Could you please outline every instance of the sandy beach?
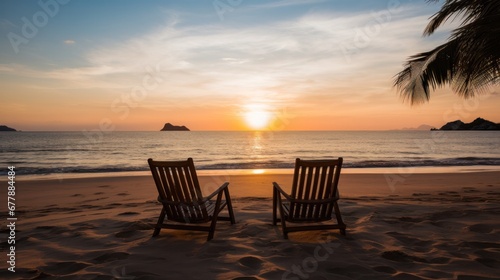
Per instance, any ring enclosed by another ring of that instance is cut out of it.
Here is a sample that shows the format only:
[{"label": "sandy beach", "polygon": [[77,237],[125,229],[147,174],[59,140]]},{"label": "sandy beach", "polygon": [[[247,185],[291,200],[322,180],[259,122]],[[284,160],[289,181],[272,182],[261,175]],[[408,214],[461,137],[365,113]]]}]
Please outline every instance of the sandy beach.
[{"label": "sandy beach", "polygon": [[[4,279],[461,279],[500,279],[500,172],[409,174],[342,174],[339,187],[341,196],[340,207],[347,229],[347,236],[341,236],[338,231],[318,231],[291,233],[289,240],[284,240],[279,227],[271,224],[272,184],[273,180],[289,188],[292,174],[271,174],[225,175],[222,171],[219,175],[199,176],[205,195],[228,180],[237,222],[234,226],[220,220],[213,240],[206,243],[206,233],[185,231],[162,230],[158,237],[152,238],[152,223],[156,222],[161,206],[156,201],[157,194],[151,176],[81,178],[58,180],[24,180],[20,176],[16,182],[16,215],[15,273],[7,270],[6,259],[8,230],[2,231],[2,267],[0,277]],[[2,228],[7,229],[7,208],[2,206]],[[6,198],[6,188],[2,188],[0,196]]]}]

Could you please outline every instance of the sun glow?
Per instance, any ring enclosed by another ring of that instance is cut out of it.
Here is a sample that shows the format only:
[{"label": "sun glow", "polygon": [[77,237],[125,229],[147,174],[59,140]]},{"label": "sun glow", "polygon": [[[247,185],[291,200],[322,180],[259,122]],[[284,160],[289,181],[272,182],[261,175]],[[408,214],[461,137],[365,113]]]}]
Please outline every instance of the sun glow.
[{"label": "sun glow", "polygon": [[258,130],[260,129],[264,129],[269,125],[271,118],[271,113],[260,106],[248,106],[247,110],[244,113],[244,118],[246,123],[250,128]]}]

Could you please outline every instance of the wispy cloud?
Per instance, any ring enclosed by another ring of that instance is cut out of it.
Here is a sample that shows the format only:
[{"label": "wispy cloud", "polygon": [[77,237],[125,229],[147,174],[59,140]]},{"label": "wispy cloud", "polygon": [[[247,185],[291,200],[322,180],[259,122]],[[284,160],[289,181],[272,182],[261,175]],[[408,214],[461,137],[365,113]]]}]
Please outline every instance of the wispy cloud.
[{"label": "wispy cloud", "polygon": [[[92,87],[121,88],[131,87],[138,83],[151,69],[155,69],[163,81],[160,86],[151,92],[151,96],[191,100],[197,96],[213,96],[212,102],[227,102],[227,97],[264,99],[270,102],[286,103],[311,93],[336,95],[347,89],[358,92],[359,96],[369,95],[373,92],[380,92],[380,87],[390,90],[392,76],[396,73],[406,57],[416,52],[425,50],[430,41],[423,40],[420,35],[428,16],[419,16],[408,7],[385,17],[385,21],[377,22],[377,15],[372,12],[344,15],[329,13],[309,13],[297,19],[288,19],[264,26],[232,27],[226,25],[180,26],[181,19],[177,17],[161,27],[137,38],[96,48],[85,55],[89,66],[77,68],[67,68],[41,72],[16,65],[12,66],[0,65],[0,72],[14,68],[22,75],[29,75]],[[296,5],[314,2],[318,0],[302,0],[298,1],[278,1],[267,5]],[[66,40],[65,44],[73,44],[71,40]]]},{"label": "wispy cloud", "polygon": [[306,5],[307,5],[326,2],[329,0],[280,0],[282,1],[278,1],[262,4],[256,5],[252,5],[249,7],[256,8],[277,8],[289,6]]},{"label": "wispy cloud", "polygon": [[72,45],[76,43],[74,40],[71,40],[70,39],[62,41],[64,42],[64,44],[68,45]]}]

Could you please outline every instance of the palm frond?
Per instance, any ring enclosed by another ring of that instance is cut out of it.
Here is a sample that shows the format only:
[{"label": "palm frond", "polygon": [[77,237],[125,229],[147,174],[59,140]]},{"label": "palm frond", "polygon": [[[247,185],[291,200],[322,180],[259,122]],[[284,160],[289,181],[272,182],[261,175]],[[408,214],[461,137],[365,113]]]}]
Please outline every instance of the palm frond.
[{"label": "palm frond", "polygon": [[450,66],[456,56],[457,50],[457,41],[452,41],[438,47],[431,51],[422,53],[412,56],[406,64],[404,70],[399,73],[394,80],[394,84],[399,90],[404,101],[407,101],[411,104],[417,104],[425,102],[430,99],[430,89],[434,89],[447,83],[451,80],[454,74],[454,69]]},{"label": "palm frond", "polygon": [[[424,32],[425,35],[430,35],[443,23],[452,17],[462,15],[462,21],[459,27],[454,30],[447,42],[428,52],[424,52],[410,57],[401,72],[397,74],[394,83],[404,101],[409,101],[412,105],[428,101],[430,97],[430,91],[447,84],[459,95],[464,98],[469,98],[486,91],[490,86],[500,82],[500,0],[446,0],[441,10],[432,17]],[[439,0],[430,0],[427,2],[436,2]]]},{"label": "palm frond", "polygon": [[[461,15],[463,15],[463,17],[461,25],[463,25],[474,20],[482,14],[487,6],[491,5],[490,1],[478,0],[447,0],[441,9],[441,10],[432,16],[430,21],[424,31],[424,35],[430,35],[440,26],[451,18],[456,18]],[[427,2],[439,2],[436,0],[431,0]]]}]

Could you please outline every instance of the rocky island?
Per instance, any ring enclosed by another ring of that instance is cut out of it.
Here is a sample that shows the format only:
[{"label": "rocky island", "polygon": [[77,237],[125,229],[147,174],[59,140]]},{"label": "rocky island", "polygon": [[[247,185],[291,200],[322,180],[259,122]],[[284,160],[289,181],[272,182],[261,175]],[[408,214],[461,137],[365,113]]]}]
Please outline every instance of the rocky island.
[{"label": "rocky island", "polygon": [[500,130],[500,124],[495,123],[484,119],[482,118],[478,118],[473,121],[474,122],[469,123],[465,123],[460,120],[449,122],[440,128],[438,129],[431,129],[434,130]]},{"label": "rocky island", "polygon": [[17,131],[16,129],[8,127],[9,126],[4,125],[0,125],[0,131]]},{"label": "rocky island", "polygon": [[179,126],[173,125],[170,123],[166,123],[162,129],[159,131],[191,131],[185,126]]}]

